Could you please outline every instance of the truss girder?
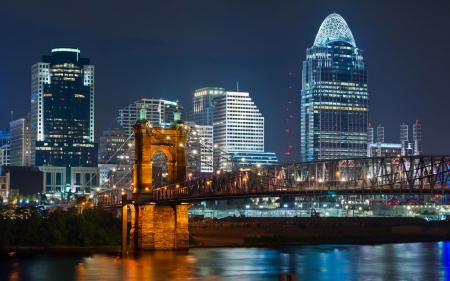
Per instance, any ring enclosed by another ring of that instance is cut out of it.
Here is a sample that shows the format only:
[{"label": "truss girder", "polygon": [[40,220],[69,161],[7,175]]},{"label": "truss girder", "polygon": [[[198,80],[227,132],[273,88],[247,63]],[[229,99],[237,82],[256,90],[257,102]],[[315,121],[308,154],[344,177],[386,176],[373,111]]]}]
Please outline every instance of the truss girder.
[{"label": "truss girder", "polygon": [[405,193],[450,193],[450,156],[410,156],[406,157],[363,158],[340,160],[333,160],[309,162],[243,169],[209,176],[154,189],[153,194],[153,201],[195,201],[200,199],[238,197],[282,196],[282,194],[296,195],[321,194],[358,194]]}]

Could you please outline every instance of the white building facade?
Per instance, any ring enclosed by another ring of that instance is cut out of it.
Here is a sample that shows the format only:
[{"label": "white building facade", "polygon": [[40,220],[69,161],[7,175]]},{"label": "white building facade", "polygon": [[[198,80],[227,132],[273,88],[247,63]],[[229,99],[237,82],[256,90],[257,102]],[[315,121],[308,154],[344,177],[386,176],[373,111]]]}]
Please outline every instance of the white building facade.
[{"label": "white building facade", "polygon": [[244,151],[251,152],[264,152],[264,119],[256,106],[247,92],[224,92],[215,96],[214,101],[215,106],[213,123],[214,129],[214,143],[221,150],[229,152],[240,152]]},{"label": "white building facade", "polygon": [[187,150],[188,159],[188,172],[193,173],[210,173],[214,171],[213,154],[213,126],[198,125],[186,123],[192,128],[189,132],[189,139],[186,146]]}]

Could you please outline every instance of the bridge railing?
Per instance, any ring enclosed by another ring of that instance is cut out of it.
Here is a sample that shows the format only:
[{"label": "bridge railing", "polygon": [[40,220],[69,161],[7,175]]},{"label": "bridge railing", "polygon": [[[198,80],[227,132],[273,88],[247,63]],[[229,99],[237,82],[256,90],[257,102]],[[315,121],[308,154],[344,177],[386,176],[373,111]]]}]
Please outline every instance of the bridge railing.
[{"label": "bridge railing", "polygon": [[[233,172],[216,174],[201,178],[193,179],[171,185],[152,189],[152,200],[157,201],[182,200],[195,200],[195,198],[225,198],[229,196],[239,196],[244,197],[259,196],[307,194],[358,193],[374,194],[389,193],[419,193],[450,192],[450,156],[412,156],[404,157],[362,158],[310,162],[280,165],[265,167],[256,167],[241,169]],[[120,200],[119,191],[102,194],[97,195],[99,201],[114,202],[113,198]],[[129,191],[128,199],[131,199],[131,191]]]},{"label": "bridge railing", "polygon": [[393,193],[410,191],[437,192],[443,191],[450,187],[450,156],[413,156],[405,157],[363,158],[324,161],[272,166],[261,168],[243,169],[238,171],[205,177],[155,189],[153,191],[153,200],[166,200],[199,197],[255,194],[288,193],[298,192],[303,193],[318,191],[352,192],[359,191],[381,193],[385,191]]}]

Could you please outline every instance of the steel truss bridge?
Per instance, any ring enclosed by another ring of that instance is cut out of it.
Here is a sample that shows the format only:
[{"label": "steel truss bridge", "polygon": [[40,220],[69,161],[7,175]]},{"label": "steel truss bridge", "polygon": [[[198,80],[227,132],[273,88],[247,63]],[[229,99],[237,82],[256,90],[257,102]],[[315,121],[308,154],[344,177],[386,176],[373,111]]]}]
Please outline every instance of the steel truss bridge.
[{"label": "steel truss bridge", "polygon": [[[262,167],[242,168],[227,172],[220,171],[205,177],[188,179],[187,181],[153,189],[149,202],[160,203],[173,203],[244,198],[287,196],[353,195],[410,194],[445,194],[450,193],[450,156],[410,156],[406,157],[393,157],[361,158],[294,163]],[[117,189],[110,189],[96,194],[93,199],[96,204],[114,205],[118,204],[122,193],[128,193],[128,201],[132,199],[132,188],[123,190]]]}]

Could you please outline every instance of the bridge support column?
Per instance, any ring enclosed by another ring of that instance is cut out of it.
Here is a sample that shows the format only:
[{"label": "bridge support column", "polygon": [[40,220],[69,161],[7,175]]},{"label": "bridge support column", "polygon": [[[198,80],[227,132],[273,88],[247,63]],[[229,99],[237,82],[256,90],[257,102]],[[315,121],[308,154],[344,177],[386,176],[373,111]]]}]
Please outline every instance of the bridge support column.
[{"label": "bridge support column", "polygon": [[157,204],[151,204],[147,205],[136,205],[135,208],[134,222],[131,229],[132,237],[132,242],[135,250],[187,250],[189,246],[188,217],[188,210],[190,205],[184,204],[175,205]]}]

